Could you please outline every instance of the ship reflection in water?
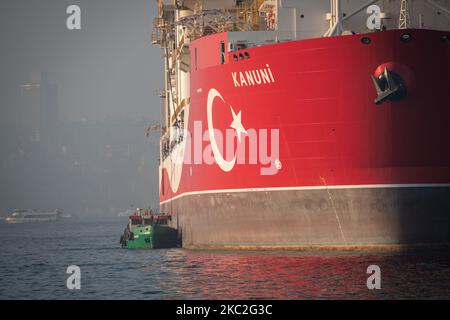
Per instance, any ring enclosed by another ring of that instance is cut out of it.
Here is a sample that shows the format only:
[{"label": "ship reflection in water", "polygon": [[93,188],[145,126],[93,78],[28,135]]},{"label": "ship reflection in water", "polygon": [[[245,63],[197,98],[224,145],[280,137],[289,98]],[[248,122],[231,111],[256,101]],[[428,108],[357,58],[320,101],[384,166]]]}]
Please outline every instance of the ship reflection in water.
[{"label": "ship reflection in water", "polygon": [[[119,237],[123,229],[125,218],[87,220],[77,219],[38,224],[14,224],[0,223],[0,299],[151,299],[379,299],[450,298],[450,254],[441,252],[429,253],[390,254],[274,252],[214,251],[192,251],[179,249],[161,250],[125,250],[120,248]],[[66,270],[69,265],[78,265],[81,270],[81,290],[68,290],[66,286],[67,275]],[[378,265],[381,269],[381,290],[369,290],[366,285],[369,276],[366,272],[369,265]]]},{"label": "ship reflection in water", "polygon": [[[228,252],[196,252],[168,251],[167,256],[167,266],[172,275],[163,285],[168,288],[177,288],[177,297],[197,297],[215,299],[384,299],[450,298],[450,261],[448,257],[425,254],[392,255],[319,253],[315,254],[296,253]],[[366,272],[369,265],[379,265],[382,273],[382,290],[369,290],[366,283],[369,276]]]}]

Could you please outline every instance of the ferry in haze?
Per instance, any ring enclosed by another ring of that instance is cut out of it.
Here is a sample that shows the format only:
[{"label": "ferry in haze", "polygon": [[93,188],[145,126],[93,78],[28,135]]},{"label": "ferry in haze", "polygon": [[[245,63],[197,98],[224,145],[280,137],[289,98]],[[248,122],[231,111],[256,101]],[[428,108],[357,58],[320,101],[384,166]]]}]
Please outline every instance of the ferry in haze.
[{"label": "ferry in haze", "polygon": [[21,223],[42,222],[46,222],[59,220],[62,216],[62,209],[48,210],[24,209],[16,209],[10,216],[6,218],[6,223]]}]

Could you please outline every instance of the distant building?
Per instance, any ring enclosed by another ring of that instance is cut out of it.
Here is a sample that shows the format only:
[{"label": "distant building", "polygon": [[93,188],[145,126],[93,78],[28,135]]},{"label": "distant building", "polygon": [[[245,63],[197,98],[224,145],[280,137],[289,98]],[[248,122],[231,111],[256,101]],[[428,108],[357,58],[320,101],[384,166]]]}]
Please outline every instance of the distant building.
[{"label": "distant building", "polygon": [[20,86],[20,103],[17,112],[17,130],[21,141],[33,143],[43,141],[47,141],[51,138],[58,120],[58,90],[57,85],[49,83],[47,73],[41,72],[31,72],[28,81]]}]

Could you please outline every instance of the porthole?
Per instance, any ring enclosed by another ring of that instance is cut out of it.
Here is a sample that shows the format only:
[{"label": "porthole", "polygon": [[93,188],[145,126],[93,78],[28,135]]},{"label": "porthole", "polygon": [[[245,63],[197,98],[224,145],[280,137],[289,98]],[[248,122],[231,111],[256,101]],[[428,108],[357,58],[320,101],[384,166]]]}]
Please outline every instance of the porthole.
[{"label": "porthole", "polygon": [[400,39],[401,39],[402,42],[410,42],[412,40],[412,36],[410,34],[406,33],[404,34],[402,34]]},{"label": "porthole", "polygon": [[368,37],[362,37],[361,39],[361,43],[365,45],[367,45],[371,44],[371,39]]}]

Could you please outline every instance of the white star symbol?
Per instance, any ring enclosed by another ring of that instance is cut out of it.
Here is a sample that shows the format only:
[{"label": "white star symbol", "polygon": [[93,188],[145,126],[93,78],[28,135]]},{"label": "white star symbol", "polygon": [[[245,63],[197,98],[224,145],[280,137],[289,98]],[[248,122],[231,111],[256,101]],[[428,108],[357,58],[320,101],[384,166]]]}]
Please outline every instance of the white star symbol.
[{"label": "white star symbol", "polygon": [[241,142],[241,135],[243,134],[247,134],[247,132],[243,125],[242,126],[241,114],[241,110],[236,116],[236,114],[232,107],[230,107],[232,112],[233,120],[233,121],[230,126],[232,128],[236,130],[237,138],[238,136],[238,141]]}]

